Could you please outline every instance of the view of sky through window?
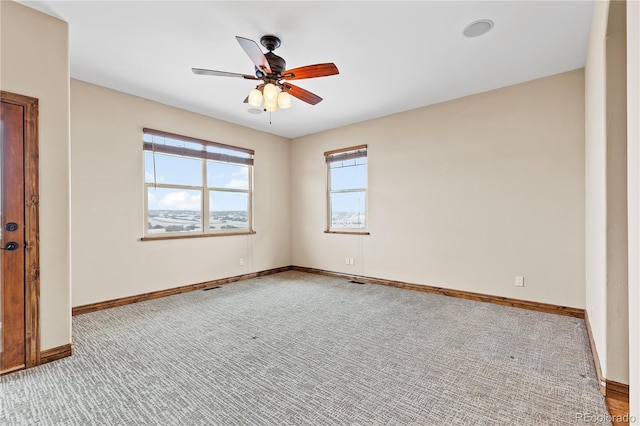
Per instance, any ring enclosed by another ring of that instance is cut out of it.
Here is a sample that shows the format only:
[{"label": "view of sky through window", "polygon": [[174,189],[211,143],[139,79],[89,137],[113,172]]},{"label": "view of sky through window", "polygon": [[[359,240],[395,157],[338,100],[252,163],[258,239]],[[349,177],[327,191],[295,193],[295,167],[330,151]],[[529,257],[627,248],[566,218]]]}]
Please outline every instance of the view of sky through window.
[{"label": "view of sky through window", "polygon": [[332,229],[361,229],[366,227],[366,199],[367,177],[367,157],[362,157],[340,161],[334,161],[329,163],[329,178],[330,186],[329,190],[330,222],[329,227]]},{"label": "view of sky through window", "polygon": [[[153,152],[145,151],[145,182],[149,183],[197,186],[202,186],[202,160],[194,159],[155,153],[155,182],[154,177]],[[184,189],[154,188],[152,184],[148,190],[149,195],[148,202],[148,210],[200,210],[201,206],[200,191],[195,194]],[[249,189],[248,172],[248,166],[208,161],[207,174],[208,187],[239,189]],[[211,206],[212,211],[233,210],[247,210],[246,201],[240,200],[231,193],[219,192],[215,202]]]}]

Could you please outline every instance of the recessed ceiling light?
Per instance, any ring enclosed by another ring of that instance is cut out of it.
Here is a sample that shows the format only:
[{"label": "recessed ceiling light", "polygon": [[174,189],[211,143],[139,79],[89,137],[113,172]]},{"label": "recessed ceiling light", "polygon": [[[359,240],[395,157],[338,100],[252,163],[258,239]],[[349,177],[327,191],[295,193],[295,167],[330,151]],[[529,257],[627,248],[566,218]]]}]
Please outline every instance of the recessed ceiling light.
[{"label": "recessed ceiling light", "polygon": [[252,114],[260,114],[264,111],[262,109],[258,108],[252,108],[248,109],[248,112]]},{"label": "recessed ceiling light", "polygon": [[463,34],[467,37],[477,37],[485,34],[491,30],[494,26],[494,22],[488,19],[483,19],[471,23],[464,29]]}]

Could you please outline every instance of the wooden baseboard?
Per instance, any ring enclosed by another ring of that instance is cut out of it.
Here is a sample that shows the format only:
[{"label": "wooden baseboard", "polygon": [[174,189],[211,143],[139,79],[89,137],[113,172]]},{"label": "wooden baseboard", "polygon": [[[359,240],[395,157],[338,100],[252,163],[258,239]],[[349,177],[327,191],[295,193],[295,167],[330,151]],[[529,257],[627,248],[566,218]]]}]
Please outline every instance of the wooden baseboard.
[{"label": "wooden baseboard", "polygon": [[579,318],[584,318],[585,311],[582,309],[510,298],[450,289],[425,285],[415,284],[377,278],[368,277],[335,272],[312,268],[292,266],[292,270],[348,279],[366,283],[384,285],[399,288],[453,297],[525,309]]},{"label": "wooden baseboard", "polygon": [[73,348],[71,343],[65,345],[41,351],[40,356],[40,365],[44,364],[64,358],[68,357],[73,355]]},{"label": "wooden baseboard", "polygon": [[78,306],[72,308],[72,316],[99,311],[105,309],[122,306],[159,298],[208,288],[248,279],[274,274],[290,270],[288,266],[241,275],[193,284],[157,291],[100,302]]},{"label": "wooden baseboard", "polygon": [[623,401],[629,402],[629,385],[617,382],[611,380],[605,379],[606,383],[606,397],[611,398],[621,401],[625,402]]},{"label": "wooden baseboard", "polygon": [[629,425],[629,386],[621,383],[609,380],[606,380],[606,390],[605,401],[610,414],[612,418],[612,422],[613,426],[624,426]]},{"label": "wooden baseboard", "polygon": [[203,289],[235,282],[278,273],[290,270],[335,277],[417,291],[502,305],[579,318],[583,318],[586,312],[582,309],[516,299],[437,287],[355,275],[292,265],[231,277],[225,278],[152,292],[89,304],[73,307],[72,312],[73,316],[144,301]]},{"label": "wooden baseboard", "polygon": [[24,364],[20,364],[22,365],[15,366],[5,370],[0,370],[0,376],[9,374],[14,372],[17,371],[23,370],[25,367],[25,365]]}]

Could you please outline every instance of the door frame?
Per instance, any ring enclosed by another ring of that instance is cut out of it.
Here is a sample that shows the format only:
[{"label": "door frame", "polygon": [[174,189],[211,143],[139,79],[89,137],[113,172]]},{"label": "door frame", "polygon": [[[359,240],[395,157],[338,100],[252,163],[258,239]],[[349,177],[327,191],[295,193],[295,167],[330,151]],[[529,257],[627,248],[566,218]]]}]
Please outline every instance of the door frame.
[{"label": "door frame", "polygon": [[40,277],[39,240],[39,176],[38,99],[4,91],[0,91],[0,101],[23,107],[24,133],[23,139],[24,157],[25,223],[25,263],[24,267],[25,293],[25,367],[30,368],[40,364],[40,327],[39,320]]}]

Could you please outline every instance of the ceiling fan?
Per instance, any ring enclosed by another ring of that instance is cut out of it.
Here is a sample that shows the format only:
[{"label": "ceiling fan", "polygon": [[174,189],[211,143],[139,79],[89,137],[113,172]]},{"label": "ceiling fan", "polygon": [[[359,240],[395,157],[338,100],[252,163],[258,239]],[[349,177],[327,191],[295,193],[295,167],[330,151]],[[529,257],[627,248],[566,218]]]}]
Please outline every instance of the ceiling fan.
[{"label": "ceiling fan", "polygon": [[288,108],[291,104],[290,95],[314,106],[323,99],[315,94],[292,84],[288,81],[335,75],[339,73],[335,64],[329,63],[315,64],[287,70],[285,60],[272,52],[281,45],[280,39],[272,35],[265,35],[259,41],[268,51],[265,55],[255,41],[243,37],[235,36],[238,42],[255,65],[255,75],[235,73],[197,68],[192,68],[193,74],[242,78],[250,80],[262,80],[262,83],[256,86],[247,97],[244,102],[257,107],[263,105],[265,111],[274,111],[278,108]]}]

